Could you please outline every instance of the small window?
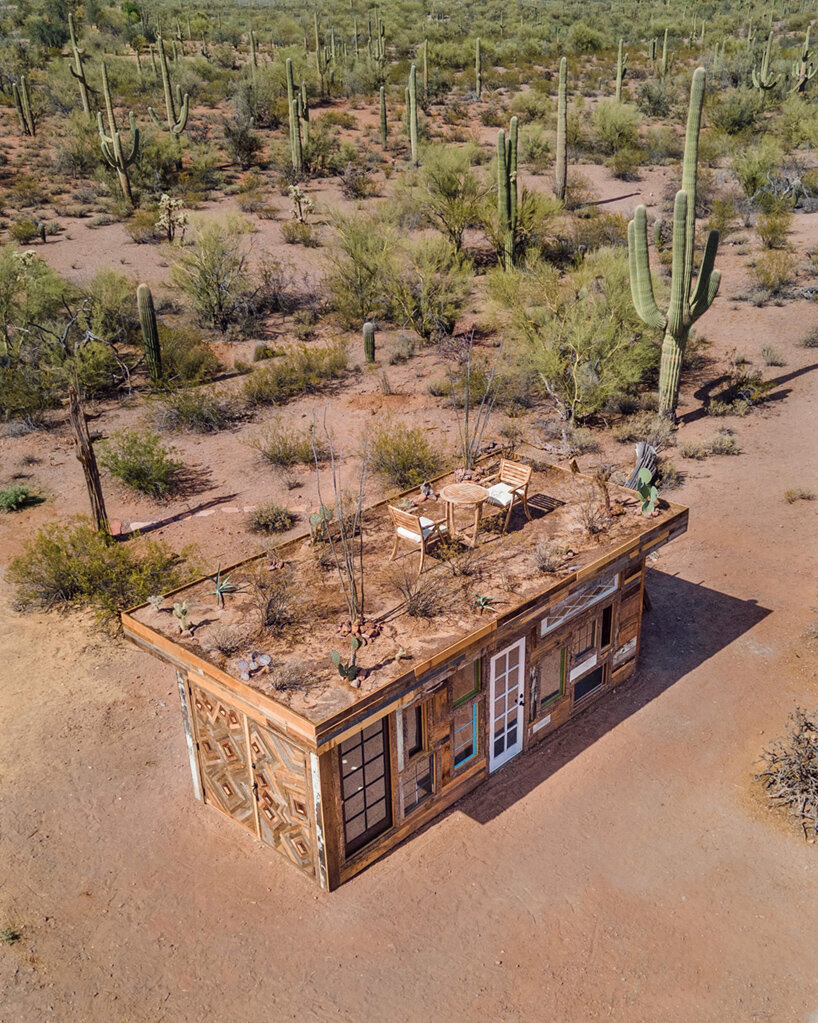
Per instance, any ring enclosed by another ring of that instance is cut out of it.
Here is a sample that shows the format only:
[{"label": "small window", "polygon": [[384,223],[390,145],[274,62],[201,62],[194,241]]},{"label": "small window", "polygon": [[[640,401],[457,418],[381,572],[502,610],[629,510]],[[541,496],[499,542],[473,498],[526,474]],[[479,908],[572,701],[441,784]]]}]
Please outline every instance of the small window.
[{"label": "small window", "polygon": [[576,681],[574,685],[574,703],[578,703],[598,689],[604,684],[605,678],[605,664],[598,667],[593,671]]},{"label": "small window", "polygon": [[603,649],[608,647],[611,644],[613,612],[613,606],[610,605],[602,611],[600,644]]},{"label": "small window", "polygon": [[453,706],[457,707],[469,700],[479,693],[481,685],[481,663],[479,658],[472,663],[461,669],[451,679],[452,691],[452,700]]},{"label": "small window", "polygon": [[578,661],[595,649],[596,641],[597,624],[596,619],[591,619],[577,629],[574,635],[573,648],[574,659]]},{"label": "small window", "polygon": [[408,813],[430,797],[434,790],[434,759],[431,754],[423,757],[417,757],[409,767],[404,770],[401,775],[401,785],[404,813]]},{"label": "small window", "polygon": [[478,704],[476,700],[472,704],[455,709],[454,718],[453,745],[454,767],[458,768],[472,761],[477,755],[477,738]]},{"label": "small window", "polygon": [[538,663],[537,668],[539,675],[539,697],[538,701],[539,709],[543,709],[564,694],[567,649],[557,647],[542,657]]},{"label": "small window", "polygon": [[404,711],[403,716],[404,738],[404,746],[405,756],[407,760],[423,750],[423,714],[422,705],[418,704]]}]

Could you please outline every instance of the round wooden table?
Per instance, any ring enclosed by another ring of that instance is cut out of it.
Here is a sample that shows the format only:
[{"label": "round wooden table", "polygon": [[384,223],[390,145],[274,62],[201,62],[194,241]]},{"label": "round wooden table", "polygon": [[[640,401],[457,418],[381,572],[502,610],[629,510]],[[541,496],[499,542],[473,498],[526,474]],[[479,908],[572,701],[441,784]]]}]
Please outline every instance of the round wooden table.
[{"label": "round wooden table", "polygon": [[461,539],[471,547],[476,546],[483,505],[489,495],[487,489],[475,483],[465,482],[449,484],[440,490],[440,499],[446,503],[446,520],[449,537],[455,538],[456,534],[455,530],[454,513],[455,507],[474,507],[474,515],[473,532],[470,538],[465,534],[461,534]]}]

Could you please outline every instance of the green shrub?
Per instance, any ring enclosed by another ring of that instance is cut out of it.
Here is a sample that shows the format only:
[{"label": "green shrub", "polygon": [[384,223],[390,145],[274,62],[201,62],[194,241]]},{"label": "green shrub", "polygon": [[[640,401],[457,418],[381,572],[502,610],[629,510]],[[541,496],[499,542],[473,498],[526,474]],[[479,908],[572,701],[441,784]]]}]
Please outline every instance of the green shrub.
[{"label": "green shrub", "polygon": [[232,425],[241,417],[241,413],[233,396],[225,391],[211,391],[201,388],[172,390],[156,400],[154,407],[156,424],[160,429],[173,430],[187,430],[200,433],[216,432]]},{"label": "green shrub", "polygon": [[786,246],[788,233],[792,224],[793,214],[790,208],[776,208],[759,215],[756,226],[757,233],[766,249],[780,249]]},{"label": "green shrub", "polygon": [[331,381],[340,378],[347,370],[348,358],[346,342],[338,341],[324,347],[296,349],[286,356],[270,365],[255,369],[244,383],[243,395],[251,406],[275,405],[283,403],[296,396],[319,391]]},{"label": "green shrub", "polygon": [[750,198],[754,197],[761,188],[768,185],[770,175],[774,173],[782,159],[782,153],[777,141],[766,135],[757,145],[742,146],[732,160],[732,167],[746,196]]},{"label": "green shrub", "polygon": [[172,457],[171,450],[165,447],[159,434],[148,431],[122,430],[115,432],[111,440],[101,448],[100,464],[127,486],[141,493],[157,498],[162,498],[172,492],[177,483],[184,463]]},{"label": "green shrub", "polygon": [[377,217],[358,216],[353,218],[337,218],[338,246],[329,257],[329,271],[327,283],[336,312],[347,327],[359,329],[366,320],[376,318],[388,309],[388,285],[392,270],[395,242],[394,233]]},{"label": "green shrub", "polygon": [[315,435],[312,429],[300,430],[293,426],[289,426],[279,417],[266,424],[261,433],[250,442],[252,447],[259,451],[263,458],[273,466],[287,468],[297,464],[312,464],[316,457],[323,461],[329,454],[328,445]]},{"label": "green shrub", "polygon": [[635,150],[638,141],[641,118],[635,107],[624,103],[618,103],[614,100],[607,100],[599,103],[594,111],[592,121],[601,151],[608,155],[613,155],[624,149]]},{"label": "green shrub", "polygon": [[20,244],[25,245],[30,243],[40,236],[40,228],[37,223],[29,219],[23,219],[13,222],[9,229],[9,233],[12,240]]},{"label": "green shrub", "polygon": [[765,300],[782,295],[792,283],[796,266],[796,260],[790,252],[782,250],[770,249],[763,252],[757,257],[751,268],[751,275],[761,292],[761,299]]},{"label": "green shrub", "polygon": [[310,248],[317,247],[319,243],[313,232],[313,227],[310,223],[297,221],[293,219],[283,222],[280,228],[283,241],[287,244],[298,244]]},{"label": "green shrub", "polygon": [[215,377],[223,367],[210,346],[197,331],[187,328],[175,328],[161,322],[159,330],[162,358],[163,377],[166,382],[178,385],[193,385],[207,382]]},{"label": "green shrub", "polygon": [[296,520],[296,516],[283,506],[271,501],[257,507],[251,515],[250,526],[253,531],[266,534],[287,532],[293,526]]},{"label": "green shrub", "polygon": [[150,595],[169,591],[181,585],[194,574],[188,563],[189,549],[177,554],[160,541],[140,540],[123,543],[114,541],[95,530],[86,519],[45,525],[27,544],[22,554],[11,561],[6,577],[16,589],[17,605],[22,609],[37,608],[47,610],[60,607],[93,607],[103,620],[110,622],[121,611],[146,601]]},{"label": "green shrub", "polygon": [[9,513],[21,510],[34,504],[40,503],[40,498],[33,494],[28,487],[22,486],[13,486],[7,489],[0,490],[0,511]]},{"label": "green shrub", "polygon": [[423,427],[409,427],[397,421],[388,421],[373,431],[368,448],[368,455],[372,469],[385,480],[403,490],[417,485],[435,475],[441,469],[442,457],[430,444]]},{"label": "green shrub", "polygon": [[393,279],[391,292],[394,305],[403,320],[425,341],[451,334],[460,310],[471,290],[472,270],[470,261],[453,249],[445,238],[436,237],[422,239],[407,246],[405,263]]}]

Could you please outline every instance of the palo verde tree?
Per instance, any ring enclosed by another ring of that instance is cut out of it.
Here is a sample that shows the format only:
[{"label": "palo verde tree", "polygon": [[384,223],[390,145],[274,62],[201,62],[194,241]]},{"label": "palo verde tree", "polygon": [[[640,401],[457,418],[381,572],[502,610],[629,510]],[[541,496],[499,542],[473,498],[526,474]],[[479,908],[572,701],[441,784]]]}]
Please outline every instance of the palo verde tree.
[{"label": "palo verde tree", "polygon": [[681,368],[686,344],[691,326],[712,304],[719,288],[720,272],[714,268],[719,238],[717,230],[709,233],[695,287],[693,283],[698,146],[706,79],[705,68],[700,67],[693,73],[683,161],[682,187],[675,195],[672,236],[672,273],[669,305],[666,313],[659,309],[655,299],[648,252],[646,208],[638,205],[628,228],[629,267],[632,298],[637,313],[648,326],[664,332],[660,366],[659,390],[660,414],[673,420],[678,400]]}]

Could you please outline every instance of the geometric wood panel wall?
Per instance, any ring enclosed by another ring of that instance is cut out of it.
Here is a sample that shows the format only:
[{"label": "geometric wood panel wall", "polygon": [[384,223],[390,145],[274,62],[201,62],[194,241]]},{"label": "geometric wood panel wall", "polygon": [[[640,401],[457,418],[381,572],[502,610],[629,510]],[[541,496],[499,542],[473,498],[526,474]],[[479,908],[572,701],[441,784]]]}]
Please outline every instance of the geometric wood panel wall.
[{"label": "geometric wood panel wall", "polygon": [[274,731],[264,728],[243,713],[207,691],[191,684],[192,712],[198,749],[198,758],[205,799],[251,830],[311,877],[315,877],[314,847],[312,838],[307,753]]},{"label": "geometric wood panel wall", "polygon": [[246,744],[244,715],[204,690],[191,686],[194,719],[199,750],[199,760],[205,798],[229,816],[255,831],[255,816]]},{"label": "geometric wood panel wall", "polygon": [[250,746],[258,804],[260,838],[285,855],[303,871],[314,876],[314,862],[310,824],[306,753],[276,733],[266,730],[250,720],[249,725]]}]

